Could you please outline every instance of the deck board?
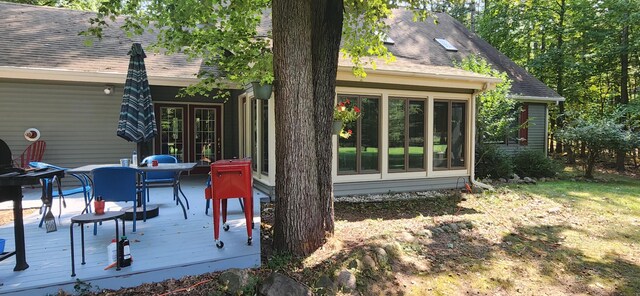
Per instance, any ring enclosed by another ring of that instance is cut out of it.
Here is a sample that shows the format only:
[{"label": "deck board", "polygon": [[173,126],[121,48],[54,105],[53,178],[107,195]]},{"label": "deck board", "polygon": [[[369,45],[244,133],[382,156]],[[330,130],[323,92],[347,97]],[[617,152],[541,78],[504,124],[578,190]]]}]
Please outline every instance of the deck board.
[{"label": "deck board", "polygon": [[[80,213],[84,203],[80,194],[67,197],[67,208],[63,209],[61,220],[57,218],[58,210],[57,197],[54,204],[54,213],[58,222],[57,232],[47,233],[44,228],[37,228],[41,217],[37,212],[25,218],[26,259],[30,267],[24,271],[14,272],[15,256],[0,262],[0,294],[23,295],[42,295],[55,292],[61,289],[72,292],[76,278],[89,283],[96,287],[113,289],[138,285],[145,282],[155,282],[170,278],[177,278],[187,275],[194,275],[231,268],[259,267],[260,263],[260,198],[264,196],[254,189],[254,215],[253,244],[248,247],[245,221],[237,201],[229,201],[229,222],[231,229],[226,233],[221,228],[221,239],[226,246],[222,249],[216,248],[213,236],[213,221],[210,208],[208,217],[204,212],[205,202],[202,191],[205,185],[201,178],[189,179],[183,180],[183,190],[189,199],[191,209],[187,211],[188,219],[184,219],[181,207],[172,200],[172,188],[152,188],[150,204],[160,205],[160,215],[145,222],[137,220],[137,231],[133,234],[131,221],[126,221],[126,234],[131,243],[131,251],[134,261],[131,266],[118,271],[114,269],[103,270],[107,265],[107,246],[115,235],[114,223],[110,220],[98,226],[98,233],[94,237],[92,224],[85,225],[85,245],[86,265],[81,265],[81,241],[79,225],[74,226],[76,277],[71,277],[69,224],[71,217]],[[14,250],[13,223],[0,226],[0,237],[7,239],[5,250]],[[37,189],[26,188],[23,205],[39,205],[39,194]],[[127,205],[123,203],[107,203],[106,208],[114,210]],[[3,202],[0,207],[8,206]]]}]

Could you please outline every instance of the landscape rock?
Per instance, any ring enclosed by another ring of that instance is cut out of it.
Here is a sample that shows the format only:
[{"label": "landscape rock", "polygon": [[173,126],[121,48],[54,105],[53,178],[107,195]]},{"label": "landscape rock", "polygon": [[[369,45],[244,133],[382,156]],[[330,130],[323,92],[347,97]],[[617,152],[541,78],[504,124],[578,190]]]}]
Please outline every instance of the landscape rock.
[{"label": "landscape rock", "polygon": [[458,225],[455,223],[450,223],[452,224],[447,225],[451,228],[452,232],[456,232],[460,229],[458,229]]},{"label": "landscape rock", "polygon": [[457,223],[459,228],[462,229],[466,229],[467,227],[467,226],[464,222],[461,222]]},{"label": "landscape rock", "polygon": [[384,266],[388,265],[389,259],[387,252],[382,248],[378,247],[373,251],[375,251],[375,255],[379,265]]},{"label": "landscape rock", "polygon": [[358,258],[354,259],[350,262],[349,263],[348,268],[351,269],[361,269],[362,267],[362,263]]},{"label": "landscape rock", "polygon": [[501,178],[498,180],[502,183],[507,183],[507,180],[505,178]]},{"label": "landscape rock", "polygon": [[268,277],[260,287],[259,291],[260,295],[265,296],[299,296],[297,295],[305,296],[309,296],[314,295],[309,288],[286,276],[275,272]]},{"label": "landscape rock", "polygon": [[467,227],[466,228],[470,230],[473,229],[473,223],[470,221],[468,221],[465,223]]},{"label": "landscape rock", "polygon": [[522,179],[518,176],[518,175],[514,173],[512,176],[512,179],[517,181],[518,180]]},{"label": "landscape rock", "polygon": [[545,182],[548,180],[544,177],[540,178],[539,177],[539,181],[541,182]]},{"label": "landscape rock", "polygon": [[377,268],[376,263],[372,257],[368,255],[365,255],[362,259],[362,264],[364,269],[372,270],[376,270]]},{"label": "landscape rock", "polygon": [[415,237],[411,234],[408,232],[403,232],[401,233],[401,237],[400,239],[405,242],[413,242],[415,241]]},{"label": "landscape rock", "polygon": [[561,211],[561,208],[559,207],[553,207],[555,208],[551,208],[547,210],[548,213],[553,214],[557,213]]},{"label": "landscape rock", "polygon": [[322,275],[317,281],[314,288],[318,289],[319,294],[326,295],[336,295],[337,291],[337,286],[331,279],[328,275]]},{"label": "landscape rock", "polygon": [[425,230],[422,230],[420,234],[423,236],[430,238],[434,235],[433,234],[432,231],[428,229],[423,229]]},{"label": "landscape rock", "polygon": [[529,177],[525,177],[524,180],[527,183],[532,184],[536,184],[536,181],[533,179]]},{"label": "landscape rock", "polygon": [[401,245],[397,242],[393,242],[384,246],[384,249],[387,253],[388,254],[392,256],[392,257],[399,258],[402,256],[403,252]]},{"label": "landscape rock", "polygon": [[448,233],[452,231],[452,230],[448,225],[445,225],[441,226],[441,228],[444,232]]},{"label": "landscape rock", "polygon": [[346,291],[351,291],[355,290],[356,286],[356,278],[354,274],[349,271],[345,269],[341,271],[338,275],[337,280],[338,287],[339,287]]},{"label": "landscape rock", "polygon": [[222,285],[226,285],[230,293],[235,294],[240,291],[243,290],[248,283],[249,279],[248,271],[245,269],[229,269],[221,274],[218,278],[218,280]]}]

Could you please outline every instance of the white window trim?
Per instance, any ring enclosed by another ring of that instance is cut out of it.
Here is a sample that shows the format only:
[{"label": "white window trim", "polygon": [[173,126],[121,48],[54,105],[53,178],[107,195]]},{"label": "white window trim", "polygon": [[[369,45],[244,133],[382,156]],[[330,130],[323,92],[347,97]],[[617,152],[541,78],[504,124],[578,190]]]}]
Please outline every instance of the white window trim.
[{"label": "white window trim", "polygon": [[[474,158],[472,151],[475,123],[475,107],[472,94],[465,94],[430,92],[401,90],[379,89],[348,87],[337,87],[334,102],[337,102],[338,95],[348,94],[353,95],[376,96],[381,97],[380,128],[381,139],[380,156],[381,165],[379,173],[348,175],[338,175],[338,135],[333,135],[332,140],[332,148],[334,152],[332,163],[332,172],[334,183],[342,183],[366,181],[411,179],[418,178],[463,177],[471,175]],[[401,172],[388,172],[388,165],[388,103],[390,97],[397,97],[413,99],[424,99],[427,107],[426,138],[426,167],[424,171]],[[433,170],[433,109],[435,100],[463,101],[467,103],[467,121],[466,126],[467,130],[465,142],[466,149],[465,154],[465,168],[460,169],[456,168],[444,170]]]}]

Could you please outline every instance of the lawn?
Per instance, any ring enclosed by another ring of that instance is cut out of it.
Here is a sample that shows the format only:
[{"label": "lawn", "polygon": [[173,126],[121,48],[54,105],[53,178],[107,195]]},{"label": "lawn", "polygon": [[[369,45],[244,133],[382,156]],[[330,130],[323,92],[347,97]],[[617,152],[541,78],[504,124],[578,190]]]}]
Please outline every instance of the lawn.
[{"label": "lawn", "polygon": [[[640,289],[640,181],[625,177],[617,177],[595,183],[571,179],[530,185],[514,185],[495,192],[460,196],[447,196],[408,201],[373,203],[336,203],[336,234],[323,249],[298,264],[283,268],[312,287],[318,274],[332,274],[343,268],[348,268],[350,262],[372,252],[374,247],[400,244],[401,250],[393,264],[374,271],[354,270],[358,277],[358,290],[353,294],[366,295],[392,294],[421,295],[501,294],[554,295],[594,294],[599,295],[639,295]],[[453,222],[457,225],[472,225],[472,229],[460,227],[456,230],[450,229]]]},{"label": "lawn", "polygon": [[[628,177],[606,176],[597,182],[572,179],[539,183],[535,185],[513,185],[490,192],[467,194],[448,192],[437,194],[415,193],[390,195],[403,200],[380,202],[337,202],[335,206],[336,232],[322,248],[305,258],[295,258],[286,254],[275,254],[271,248],[273,204],[264,205],[262,216],[262,268],[250,271],[252,283],[260,283],[273,271],[284,273],[318,292],[319,279],[327,276],[333,280],[340,270],[349,270],[357,277],[355,291],[339,291],[338,295],[556,295],[640,295],[640,181]],[[115,292],[124,295],[168,293],[175,295],[223,295],[225,287],[216,281],[218,273],[139,286]],[[377,247],[387,250],[389,260],[385,262],[377,258]],[[113,291],[102,291],[102,295],[114,295]]]}]

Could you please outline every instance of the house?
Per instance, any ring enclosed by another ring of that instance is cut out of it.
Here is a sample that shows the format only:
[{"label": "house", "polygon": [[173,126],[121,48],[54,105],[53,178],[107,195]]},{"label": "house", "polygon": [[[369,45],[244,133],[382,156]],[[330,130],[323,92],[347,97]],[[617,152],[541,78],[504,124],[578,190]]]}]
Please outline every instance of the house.
[{"label": "house", "polygon": [[[431,22],[413,23],[410,12],[395,10],[391,25],[389,49],[397,58],[397,62],[380,65],[363,80],[353,76],[350,65],[341,59],[337,80],[337,101],[349,99],[362,109],[363,117],[348,127],[354,134],[348,140],[333,136],[334,151],[333,167],[335,195],[377,193],[452,188],[473,177],[476,94],[494,86],[500,80],[455,68],[453,62],[471,53],[482,55],[499,69],[508,72],[513,81],[512,96],[525,104],[530,124],[526,135],[528,148],[545,149],[547,113],[547,103],[562,100],[560,96],[445,14],[438,14],[439,26]],[[90,163],[115,163],[121,158],[130,156],[135,145],[118,138],[115,133],[128,61],[127,52],[133,41],[149,46],[154,36],[146,35],[131,39],[114,27],[105,29],[103,40],[96,40],[92,47],[83,46],[84,38],[76,33],[86,29],[91,12],[5,3],[0,3],[3,20],[0,33],[0,111],[0,135],[18,155],[28,144],[23,138],[24,130],[37,127],[48,144],[44,161],[68,167],[74,167]],[[195,174],[208,171],[203,158],[215,159],[251,157],[253,161],[254,185],[269,195],[274,195],[275,161],[274,100],[255,100],[251,89],[234,89],[227,101],[203,97],[176,97],[179,89],[197,81],[195,75],[203,65],[180,54],[170,55],[153,54],[148,49],[146,63],[160,133],[151,147],[158,154],[173,154],[181,161],[200,162]]]}]

